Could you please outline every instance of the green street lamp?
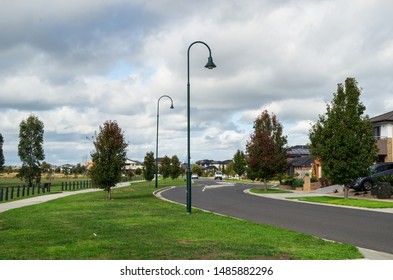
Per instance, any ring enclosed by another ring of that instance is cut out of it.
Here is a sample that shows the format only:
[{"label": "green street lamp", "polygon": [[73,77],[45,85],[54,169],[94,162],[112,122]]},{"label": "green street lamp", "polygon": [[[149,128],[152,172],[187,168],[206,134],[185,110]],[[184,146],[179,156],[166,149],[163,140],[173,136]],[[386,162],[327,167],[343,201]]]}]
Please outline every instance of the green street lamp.
[{"label": "green street lamp", "polygon": [[157,104],[157,122],[156,139],[156,152],[155,169],[155,188],[158,188],[158,140],[159,122],[159,103],[161,99],[165,97],[170,99],[171,100],[171,104],[170,109],[174,109],[173,102],[172,98],[170,96],[166,95],[163,95],[158,99]]},{"label": "green street lamp", "polygon": [[208,48],[209,54],[208,61],[206,65],[205,66],[206,68],[211,69],[215,68],[216,66],[213,61],[211,54],[211,50],[207,44],[201,41],[195,41],[189,46],[187,54],[187,163],[186,182],[187,180],[186,190],[187,210],[187,214],[191,214],[191,179],[190,156],[190,66],[189,68],[190,49],[193,45],[199,43],[204,45]]}]

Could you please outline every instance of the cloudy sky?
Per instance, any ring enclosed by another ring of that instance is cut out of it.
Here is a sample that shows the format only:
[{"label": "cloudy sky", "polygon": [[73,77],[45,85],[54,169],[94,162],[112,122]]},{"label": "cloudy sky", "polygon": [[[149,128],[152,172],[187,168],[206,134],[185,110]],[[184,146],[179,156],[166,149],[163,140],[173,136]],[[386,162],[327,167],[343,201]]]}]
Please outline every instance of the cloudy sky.
[{"label": "cloudy sky", "polygon": [[187,49],[193,41],[201,40],[209,45],[217,68],[210,70],[204,68],[208,55],[208,49],[202,44],[193,44],[190,53],[191,105],[191,161],[205,158],[219,160],[231,159],[237,149],[244,150],[255,118],[265,109],[276,114],[282,123],[290,145],[307,144],[310,125],[323,113],[339,83],[343,83],[347,77],[355,77],[363,90],[361,98],[370,117],[393,110],[393,18],[391,14],[393,2],[388,0],[334,0],[330,1],[304,0],[243,0],[199,0],[83,0],[2,0],[0,14],[0,129],[5,141],[3,148],[7,165],[20,164],[17,149],[20,122],[33,113],[43,121],[45,128],[44,148],[47,162],[54,164],[81,163],[89,159],[93,146],[89,139],[106,120],[116,120],[122,129],[129,144],[128,157],[142,161],[147,151],[155,151],[157,100],[164,94],[172,96],[175,109],[170,111],[170,99],[164,98],[160,100],[159,156],[177,154],[181,161],[186,161],[187,81]]}]

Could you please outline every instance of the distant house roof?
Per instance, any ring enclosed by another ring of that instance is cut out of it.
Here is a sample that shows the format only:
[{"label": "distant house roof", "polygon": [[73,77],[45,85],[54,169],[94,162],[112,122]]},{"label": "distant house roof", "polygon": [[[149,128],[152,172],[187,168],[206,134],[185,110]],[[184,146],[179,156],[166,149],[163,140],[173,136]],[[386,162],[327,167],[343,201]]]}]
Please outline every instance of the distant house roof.
[{"label": "distant house roof", "polygon": [[127,159],[126,161],[126,165],[128,162],[128,164],[133,163],[137,165],[143,165],[143,163],[137,160]]},{"label": "distant house roof", "polygon": [[370,122],[372,123],[387,122],[393,122],[393,111],[391,111],[384,114],[370,118]]},{"label": "distant house roof", "polygon": [[313,159],[310,157],[304,156],[306,157],[303,157],[295,158],[289,161],[290,165],[295,166],[293,167],[311,166],[313,162]]},{"label": "distant house roof", "polygon": [[288,156],[293,157],[308,156],[310,153],[308,148],[306,147],[308,146],[298,145],[296,146],[292,146],[294,147],[289,148],[287,152]]},{"label": "distant house roof", "polygon": [[204,166],[208,166],[217,164],[219,165],[224,164],[228,164],[233,161],[231,160],[227,160],[221,161],[213,160],[203,159],[205,160],[200,160],[196,162],[199,165]]}]

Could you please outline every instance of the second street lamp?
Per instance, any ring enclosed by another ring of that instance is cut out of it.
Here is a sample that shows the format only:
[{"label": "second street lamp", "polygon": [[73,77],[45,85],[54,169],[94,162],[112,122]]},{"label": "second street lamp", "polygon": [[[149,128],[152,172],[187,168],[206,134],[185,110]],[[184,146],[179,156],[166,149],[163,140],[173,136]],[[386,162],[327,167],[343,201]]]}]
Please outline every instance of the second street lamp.
[{"label": "second street lamp", "polygon": [[215,68],[216,66],[213,61],[210,48],[207,44],[201,41],[195,41],[189,46],[187,54],[187,167],[186,178],[187,184],[186,189],[187,210],[187,214],[191,214],[191,179],[190,156],[190,69],[189,65],[190,55],[190,48],[195,44],[199,43],[204,45],[208,48],[209,54],[208,61],[206,65],[205,66],[206,68],[211,69]]},{"label": "second street lamp", "polygon": [[155,169],[155,188],[158,188],[158,140],[159,122],[159,103],[161,99],[165,97],[170,99],[171,103],[170,109],[174,109],[173,102],[173,101],[171,97],[167,95],[164,95],[160,97],[157,102],[157,123],[156,140],[156,152]]}]

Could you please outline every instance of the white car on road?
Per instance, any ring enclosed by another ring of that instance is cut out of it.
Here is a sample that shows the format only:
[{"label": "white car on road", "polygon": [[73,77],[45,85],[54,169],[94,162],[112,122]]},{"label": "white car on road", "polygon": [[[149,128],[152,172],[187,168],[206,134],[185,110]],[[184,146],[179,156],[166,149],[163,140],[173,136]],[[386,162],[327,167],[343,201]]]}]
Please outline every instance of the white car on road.
[{"label": "white car on road", "polygon": [[215,180],[220,179],[218,180],[222,180],[223,176],[222,177],[222,172],[220,171],[216,171],[214,177]]}]

